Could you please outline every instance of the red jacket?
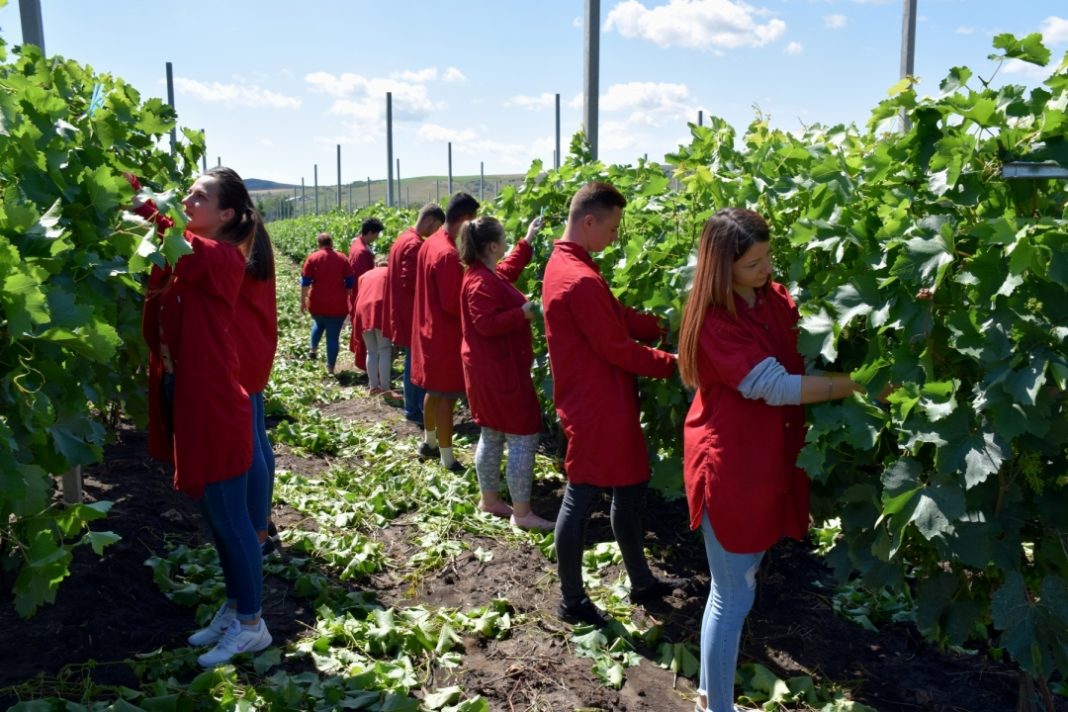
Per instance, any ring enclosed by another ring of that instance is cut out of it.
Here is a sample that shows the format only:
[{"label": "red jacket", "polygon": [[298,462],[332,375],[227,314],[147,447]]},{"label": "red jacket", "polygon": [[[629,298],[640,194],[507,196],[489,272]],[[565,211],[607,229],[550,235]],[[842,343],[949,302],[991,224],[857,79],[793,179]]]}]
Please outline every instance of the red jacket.
[{"label": "red jacket", "polygon": [[453,393],[463,393],[465,384],[460,354],[461,339],[460,298],[463,270],[452,236],[442,227],[424,242],[418,253],[416,276],[416,292],[413,316],[411,355],[411,381],[426,390]]},{"label": "red jacket", "polygon": [[351,242],[348,255],[349,262],[353,271],[354,280],[354,285],[351,296],[350,302],[354,303],[358,295],[359,279],[363,274],[374,268],[374,256],[362,239],[358,236]]},{"label": "red jacket", "polygon": [[349,300],[346,284],[346,279],[354,276],[349,260],[332,248],[320,248],[310,254],[306,259],[302,268],[302,277],[311,283],[308,312],[317,316],[345,316],[349,314]]},{"label": "red jacket", "polygon": [[264,280],[256,280],[246,274],[243,280],[231,330],[240,361],[240,384],[250,394],[260,393],[266,388],[277,349],[278,337],[276,297],[276,284],[274,276]]},{"label": "red jacket", "polygon": [[419,249],[424,242],[412,226],[398,236],[389,250],[388,275],[388,286],[385,299],[386,327],[384,334],[396,345],[406,347],[411,345],[412,324],[415,296],[415,278]]},{"label": "red jacket", "polygon": [[495,272],[480,261],[468,266],[463,278],[461,305],[462,341],[461,353],[468,401],[473,418],[478,424],[504,433],[522,435],[537,434],[541,428],[541,411],[531,378],[533,355],[531,327],[521,308],[527,299],[513,284],[532,257],[532,247],[524,240],[519,240],[507,258],[498,264]]},{"label": "red jacket", "polygon": [[[239,382],[239,360],[231,329],[245,271],[245,259],[236,247],[220,242],[185,233],[194,253],[183,256],[172,269],[154,268],[149,279],[141,329],[149,349],[149,452],[155,457],[174,462],[174,487],[198,499],[205,485],[238,476],[248,470],[252,460],[251,411],[248,395]],[[174,366],[175,384],[173,405],[169,407],[163,394],[161,345],[167,345]]]},{"label": "red jacket", "polygon": [[557,241],[546,266],[542,289],[546,334],[553,378],[555,407],[569,441],[565,464],[568,481],[605,487],[639,484],[649,479],[649,464],[644,437],[641,431],[634,375],[667,378],[676,369],[674,355],[636,343],[633,339],[654,340],[662,334],[656,318],[622,306],[613,295],[598,268],[584,248],[572,242]]},{"label": "red jacket", "polygon": [[783,285],[774,283],[757,291],[757,302],[752,309],[736,295],[734,317],[723,308],[711,307],[707,310],[700,335],[698,359],[699,390],[691,405],[684,426],[684,476],[692,528],[697,528],[706,509],[717,538],[728,552],[754,553],[766,550],[784,536],[801,539],[808,530],[809,479],[795,464],[805,438],[803,406],[773,406],[762,400],[747,400],[737,391],[740,383],[758,363],[774,356],[791,374],[804,374],[804,362],[797,349],[798,310]]},{"label": "red jacket", "polygon": [[350,350],[354,353],[356,366],[364,370],[367,355],[366,346],[362,337],[363,332],[373,329],[381,330],[385,319],[383,304],[388,275],[386,266],[381,266],[364,273],[358,280],[359,297],[355,300],[352,313],[352,330],[350,338]]}]

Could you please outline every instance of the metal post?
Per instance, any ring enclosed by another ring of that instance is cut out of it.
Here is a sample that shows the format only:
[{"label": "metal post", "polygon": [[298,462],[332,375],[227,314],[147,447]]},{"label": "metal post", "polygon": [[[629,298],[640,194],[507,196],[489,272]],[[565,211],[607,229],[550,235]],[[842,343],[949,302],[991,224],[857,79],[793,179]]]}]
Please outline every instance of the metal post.
[{"label": "metal post", "polygon": [[314,164],[314,193],[315,215],[319,215],[318,183],[317,172],[317,164]]},{"label": "metal post", "polygon": [[41,54],[45,55],[45,46],[43,28],[43,21],[40,4],[40,0],[19,0],[19,4],[21,20],[23,43],[35,45],[41,50]]},{"label": "metal post", "polygon": [[387,91],[386,98],[387,147],[387,206],[392,207],[394,203],[393,198],[393,156],[392,133],[392,93]]},{"label": "metal post", "polygon": [[401,178],[400,161],[398,157],[396,160],[396,171],[397,193],[397,199],[398,203],[402,203],[401,192],[401,186],[402,182]]},{"label": "metal post", "polygon": [[584,125],[591,156],[596,161],[598,154],[598,121],[599,77],[599,16],[600,0],[586,0],[585,13],[585,65],[584,88]]},{"label": "metal post", "polygon": [[202,172],[206,173],[207,169],[206,158],[206,131],[203,129],[201,129],[202,134],[205,135],[205,144],[204,151],[202,155]]},{"label": "metal post", "polygon": [[440,179],[435,179],[436,192],[436,196],[435,198],[436,202],[440,202]]},{"label": "metal post", "polygon": [[703,110],[698,110],[698,126],[703,126]]},{"label": "metal post", "polygon": [[448,174],[447,191],[450,198],[453,194],[453,185],[452,162],[452,146],[451,142],[448,142]]},{"label": "metal post", "polygon": [[[167,100],[168,104],[173,111],[175,108],[173,78],[173,70],[171,62],[166,62]],[[171,153],[173,156],[176,152],[177,140],[176,127],[172,127],[170,133]]]},{"label": "metal post", "polygon": [[302,175],[301,182],[301,215],[302,217],[306,215],[306,199],[305,180]]},{"label": "metal post", "polygon": [[341,182],[341,147],[339,143],[337,146],[337,208],[340,212],[342,206],[341,193],[342,195]]},{"label": "metal post", "polygon": [[560,166],[561,150],[561,129],[560,106],[560,94],[556,92],[555,99],[555,140],[554,163],[554,168],[558,170]]},{"label": "metal post", "polygon": [[217,166],[221,167],[222,165],[221,160],[221,156],[217,156]]},{"label": "metal post", "polygon": [[[900,76],[904,78],[914,74],[915,39],[917,5],[917,0],[903,0],[902,44],[901,49]],[[905,111],[902,111],[902,131],[906,132],[910,129],[911,124]]]}]

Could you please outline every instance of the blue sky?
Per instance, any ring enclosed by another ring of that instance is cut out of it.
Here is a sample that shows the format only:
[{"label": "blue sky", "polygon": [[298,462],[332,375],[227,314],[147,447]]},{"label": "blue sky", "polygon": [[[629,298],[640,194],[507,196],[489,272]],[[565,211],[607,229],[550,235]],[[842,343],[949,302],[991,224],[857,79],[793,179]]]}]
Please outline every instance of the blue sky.
[{"label": "blue sky", "polygon": [[[584,0],[332,1],[222,0],[212,3],[158,1],[132,4],[82,0],[42,0],[46,49],[126,79],[147,96],[166,96],[165,62],[173,62],[180,125],[205,129],[210,165],[220,158],[244,176],[310,185],[316,163],[321,186],[336,182],[336,144],[342,144],[342,182],[386,175],[385,91],[393,91],[394,151],[404,177],[447,173],[447,141],[453,141],[453,174],[477,174],[482,161],[487,173],[524,172],[535,157],[551,164],[554,138],[553,95],[561,93],[563,146],[582,122]],[[902,0],[601,0],[600,158],[626,164],[645,154],[656,160],[685,140],[699,110],[725,118],[741,132],[759,108],[776,126],[789,129],[812,123],[862,122],[899,76]],[[995,67],[987,58],[994,34],[1042,32],[1056,63],[1068,48],[1068,2],[1062,0],[919,0],[916,63],[922,91],[934,93],[950,66],[966,65],[987,77]],[[0,9],[0,34],[10,46],[21,42],[18,1]],[[1024,65],[1002,68],[998,80],[1034,85],[1042,75]]]}]

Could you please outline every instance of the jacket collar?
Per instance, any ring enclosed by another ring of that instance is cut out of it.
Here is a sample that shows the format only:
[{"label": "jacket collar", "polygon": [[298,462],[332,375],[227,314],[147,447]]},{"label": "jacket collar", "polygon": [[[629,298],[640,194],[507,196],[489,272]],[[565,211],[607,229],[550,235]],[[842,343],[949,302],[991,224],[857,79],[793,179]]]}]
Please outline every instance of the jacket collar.
[{"label": "jacket collar", "polygon": [[599,266],[594,261],[586,249],[574,242],[559,240],[554,242],[554,249],[560,250],[565,254],[570,256],[586,264],[596,272],[600,274]]}]

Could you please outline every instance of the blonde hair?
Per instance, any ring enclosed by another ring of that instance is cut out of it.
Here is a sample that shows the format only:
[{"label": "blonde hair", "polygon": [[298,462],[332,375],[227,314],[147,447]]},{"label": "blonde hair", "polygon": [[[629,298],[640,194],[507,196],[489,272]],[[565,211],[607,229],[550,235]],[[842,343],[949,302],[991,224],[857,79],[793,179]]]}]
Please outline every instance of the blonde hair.
[{"label": "blonde hair", "polygon": [[487,246],[492,243],[503,241],[505,235],[503,226],[495,217],[484,216],[471,220],[465,221],[460,229],[457,248],[461,261],[468,266],[479,260],[484,253]]},{"label": "blonde hair", "polygon": [[727,207],[713,214],[705,223],[699,244],[693,284],[684,307],[679,338],[678,363],[682,382],[695,389],[699,386],[697,368],[701,331],[707,310],[711,307],[725,308],[731,315],[735,314],[733,291],[733,265],[753,244],[770,240],[769,228],[764,218],[751,210]]}]

